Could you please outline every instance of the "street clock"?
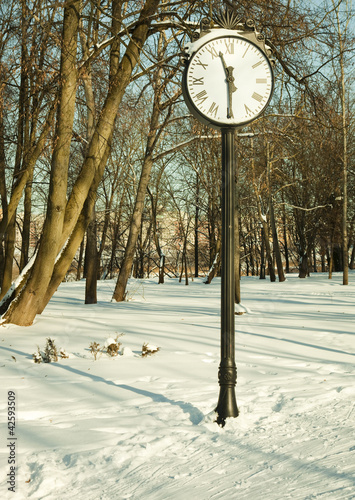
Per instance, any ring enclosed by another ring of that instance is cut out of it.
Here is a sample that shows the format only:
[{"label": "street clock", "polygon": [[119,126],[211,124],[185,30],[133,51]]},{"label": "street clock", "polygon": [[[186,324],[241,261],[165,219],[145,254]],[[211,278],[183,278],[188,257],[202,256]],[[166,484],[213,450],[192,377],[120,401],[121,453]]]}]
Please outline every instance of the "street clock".
[{"label": "street clock", "polygon": [[184,71],[182,88],[185,101],[192,114],[203,123],[217,129],[242,126],[251,122],[260,116],[267,106],[271,98],[274,86],[274,79],[272,65],[263,41],[263,37],[254,31],[244,31],[219,28],[209,31],[201,36],[198,40],[187,45],[186,49],[186,66]]}]

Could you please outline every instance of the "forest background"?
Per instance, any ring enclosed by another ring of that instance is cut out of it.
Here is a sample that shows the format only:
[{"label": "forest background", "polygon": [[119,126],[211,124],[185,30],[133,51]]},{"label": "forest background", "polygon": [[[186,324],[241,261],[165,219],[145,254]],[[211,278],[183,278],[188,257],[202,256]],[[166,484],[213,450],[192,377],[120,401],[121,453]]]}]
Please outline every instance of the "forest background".
[{"label": "forest background", "polygon": [[[355,266],[354,147],[354,14],[351,0],[329,0],[305,3],[296,0],[250,1],[174,1],[70,0],[62,2],[43,0],[3,0],[0,5],[0,194],[1,198],[0,251],[1,314],[4,322],[27,326],[42,312],[62,280],[86,278],[86,303],[96,302],[96,279],[118,277],[113,300],[124,301],[128,276],[142,277],[156,274],[160,284],[166,275],[185,278],[206,274],[207,283],[218,273],[221,235],[220,184],[221,146],[218,132],[200,126],[189,114],[181,96],[182,56],[183,48],[205,17],[212,26],[214,14],[224,7],[232,8],[243,22],[251,18],[272,48],[275,60],[275,93],[263,117],[238,131],[236,142],[238,162],[236,178],[236,266],[237,274],[268,275],[271,280],[285,280],[285,273],[296,272],[304,279],[310,271],[343,271],[343,285],[348,284],[348,269]],[[241,299],[237,286],[236,301]]]}]

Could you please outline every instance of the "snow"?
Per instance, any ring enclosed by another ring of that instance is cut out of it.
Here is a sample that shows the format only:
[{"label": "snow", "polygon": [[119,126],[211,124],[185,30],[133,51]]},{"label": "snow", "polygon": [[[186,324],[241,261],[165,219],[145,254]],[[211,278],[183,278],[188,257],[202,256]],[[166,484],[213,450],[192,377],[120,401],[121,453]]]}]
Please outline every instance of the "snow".
[{"label": "snow", "polygon": [[[355,436],[354,331],[355,275],[352,271],[349,286],[342,286],[342,275],[334,273],[332,281],[324,274],[315,274],[302,281],[292,274],[282,283],[250,277],[241,279],[242,303],[236,314],[236,359],[238,371],[237,399],[240,415],[221,428],[214,421],[219,390],[217,380],[220,338],[220,280],[215,278],[209,286],[198,279],[186,286],[173,279],[160,286],[155,280],[130,281],[130,302],[110,303],[115,282],[103,281],[98,284],[98,305],[84,305],[85,282],[63,283],[34,325],[26,328],[9,325],[0,327],[0,420],[1,424],[0,471],[0,499],[151,500],[219,499],[258,500],[312,499],[331,500],[355,498]],[[7,391],[15,391],[17,409],[16,440],[16,493],[8,491],[9,456],[7,424]],[[38,346],[43,349],[49,336],[69,354],[69,358],[50,363],[35,364],[32,357]],[[91,341],[103,346],[108,338],[115,339],[120,334],[122,346],[119,356],[111,357],[104,352],[95,360],[89,349]],[[161,348],[158,353],[142,358],[141,352],[144,343]]]}]

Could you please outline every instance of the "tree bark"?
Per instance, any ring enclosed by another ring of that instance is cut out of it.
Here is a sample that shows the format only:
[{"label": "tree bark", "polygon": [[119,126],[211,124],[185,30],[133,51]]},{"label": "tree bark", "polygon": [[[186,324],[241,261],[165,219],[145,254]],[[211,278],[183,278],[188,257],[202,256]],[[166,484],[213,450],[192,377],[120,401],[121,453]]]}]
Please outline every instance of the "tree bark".
[{"label": "tree bark", "polygon": [[16,302],[16,306],[12,303],[4,316],[5,322],[24,326],[31,325],[41,303],[51,278],[57,253],[58,243],[62,234],[66,200],[68,166],[74,114],[77,78],[76,63],[77,40],[80,0],[74,0],[65,4],[63,26],[63,40],[61,56],[61,74],[62,82],[57,120],[56,139],[52,160],[49,197],[47,207],[47,213],[37,257],[34,264],[27,282]]},{"label": "tree bark", "polygon": [[88,226],[87,232],[86,251],[85,255],[86,267],[86,276],[85,299],[85,304],[97,304],[97,255],[97,237],[96,228],[95,211],[92,219]]}]

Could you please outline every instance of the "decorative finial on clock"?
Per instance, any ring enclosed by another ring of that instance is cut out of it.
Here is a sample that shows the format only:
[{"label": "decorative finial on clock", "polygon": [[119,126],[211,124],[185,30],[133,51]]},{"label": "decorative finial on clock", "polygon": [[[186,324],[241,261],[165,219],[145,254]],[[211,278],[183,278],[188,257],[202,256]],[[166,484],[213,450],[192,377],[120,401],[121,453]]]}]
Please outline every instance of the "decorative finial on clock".
[{"label": "decorative finial on clock", "polygon": [[214,15],[214,22],[222,28],[229,29],[235,29],[237,26],[241,21],[241,17],[237,15],[234,11],[229,8],[224,8],[226,9],[221,9],[219,12]]}]

